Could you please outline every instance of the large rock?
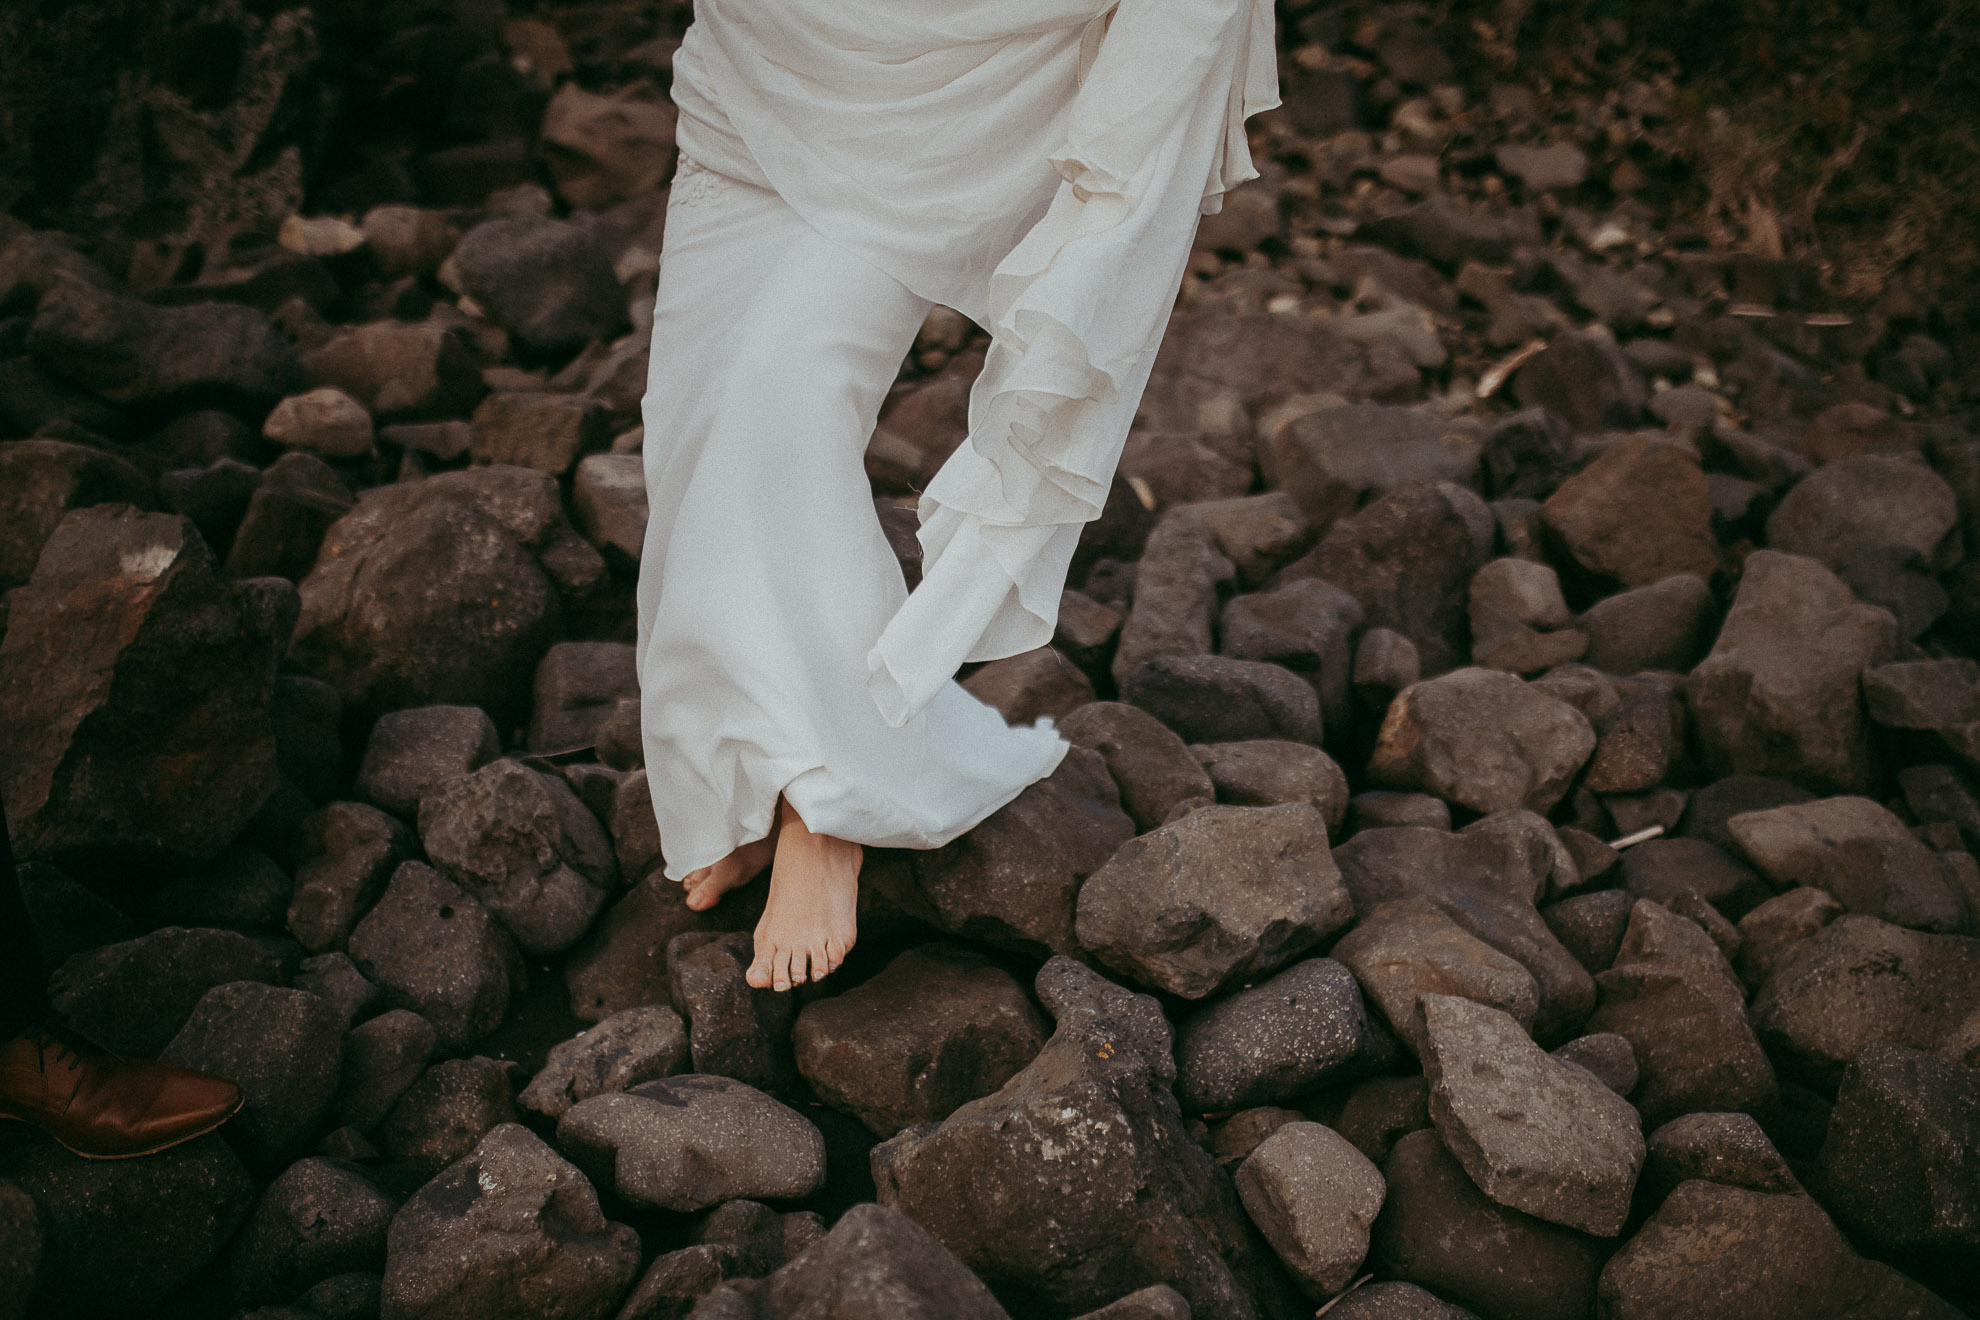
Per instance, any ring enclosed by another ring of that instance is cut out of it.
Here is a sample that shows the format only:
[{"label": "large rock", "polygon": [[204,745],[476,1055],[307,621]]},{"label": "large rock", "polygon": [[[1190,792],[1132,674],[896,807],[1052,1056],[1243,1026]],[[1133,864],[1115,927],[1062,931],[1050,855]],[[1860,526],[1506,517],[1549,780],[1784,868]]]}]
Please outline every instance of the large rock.
[{"label": "large rock", "polygon": [[1121,698],[1151,713],[1188,742],[1282,739],[1318,744],[1323,732],[1319,702],[1313,687],[1299,675],[1281,665],[1217,655],[1171,654],[1154,657],[1130,668],[1120,680]]},{"label": "large rock", "polygon": [[1109,966],[1141,982],[1190,999],[1201,999],[1234,982],[1274,971],[1346,925],[1354,914],[1329,852],[1325,819],[1309,802],[1266,807],[1207,805],[1122,845],[1105,865],[1091,874],[1079,894],[1077,928],[1080,944]]},{"label": "large rock", "polygon": [[539,654],[557,637],[565,606],[584,598],[606,575],[603,561],[566,521],[554,477],[514,466],[489,466],[370,489],[327,533],[316,567],[298,588],[303,603],[291,647],[294,657],[337,686],[347,703],[373,712],[429,704],[479,705],[501,714],[519,713]]},{"label": "large rock", "polygon": [[689,1314],[702,1320],[741,1320],[745,1317],[886,1317],[890,1320],[1009,1320],[987,1287],[935,1237],[909,1217],[878,1203],[863,1203],[848,1209],[829,1233],[763,1280],[724,1283]]},{"label": "large rock", "polygon": [[1490,669],[1467,667],[1413,684],[1397,695],[1383,721],[1369,766],[1371,777],[1394,787],[1420,789],[1482,813],[1524,807],[1544,814],[1557,804],[1597,746],[1595,732],[1583,712],[1510,674]]},{"label": "large rock", "polygon": [[1350,681],[1354,638],[1364,619],[1362,606],[1350,593],[1317,578],[1296,578],[1276,588],[1237,596],[1225,605],[1218,624],[1219,651],[1227,657],[1271,663],[1301,674],[1313,687],[1320,700],[1323,727],[1344,726],[1352,717]]},{"label": "large rock", "polygon": [[1232,1111],[1255,1105],[1283,1103],[1384,1062],[1383,1055],[1395,1050],[1369,1022],[1351,972],[1329,957],[1302,961],[1261,983],[1195,1011],[1180,1021],[1176,1030],[1176,1097],[1187,1112]]},{"label": "large rock", "polygon": [[824,1185],[826,1152],[822,1134],[809,1120],[767,1094],[736,1080],[699,1074],[686,1074],[640,1084],[625,1092],[601,1094],[573,1105],[557,1122],[557,1145],[596,1180],[632,1204],[676,1211],[699,1211],[735,1198],[797,1199],[818,1191]]},{"label": "large rock", "polygon": [[77,280],[61,281],[40,301],[27,337],[27,349],[44,368],[115,404],[150,407],[208,402],[252,408],[269,405],[301,384],[301,372],[292,347],[266,315],[250,307],[212,302],[177,308],[158,307]]},{"label": "large rock", "polygon": [[1248,1214],[1311,1297],[1322,1300],[1346,1287],[1354,1278],[1367,1254],[1370,1229],[1387,1191],[1378,1169],[1337,1132],[1318,1123],[1294,1122],[1279,1127],[1248,1156],[1235,1174],[1235,1184]]},{"label": "large rock", "polygon": [[1194,1314],[1232,1318],[1291,1317],[1295,1304],[1244,1216],[1228,1178],[1186,1134],[1169,1085],[1175,1075],[1168,1028],[1155,1001],[1116,986],[1069,958],[1054,957],[1040,971],[1035,989],[1058,1026],[1039,1056],[997,1092],[962,1107],[941,1124],[909,1129],[872,1151],[878,1198],[922,1224],[992,1287],[1010,1288],[1064,1313],[1091,1309],[1152,1283],[1166,1282],[1186,1296]]},{"label": "large rock", "polygon": [[1896,1044],[1966,1063],[1980,1051],[1980,939],[1913,931],[1867,916],[1847,913],[1786,951],[1752,1000],[1752,1021],[1764,1039],[1819,1076],[1835,1081],[1861,1048],[1875,1041]]},{"label": "large rock", "polygon": [[1943,1254],[1949,1263],[1980,1250],[1980,1070],[1898,1045],[1872,1042],[1859,1050],[1845,1071],[1820,1154],[1818,1176],[1825,1202],[1853,1234],[1883,1250],[1927,1249]]},{"label": "large rock", "polygon": [[1442,481],[1465,482],[1477,460],[1443,441],[1437,422],[1427,413],[1412,408],[1365,405],[1341,405],[1301,414],[1273,432],[1259,453],[1266,482],[1291,494],[1314,525],[1323,531],[1338,519],[1353,513],[1372,491],[1378,496],[1404,485]]},{"label": "large rock", "polygon": [[50,535],[68,510],[108,503],[124,503],[150,509],[157,497],[150,482],[132,464],[102,449],[51,439],[0,442],[0,591],[27,582]]},{"label": "large rock", "polygon": [[1953,488],[1918,456],[1893,453],[1863,453],[1825,464],[1795,484],[1767,518],[1766,541],[1771,548],[1816,559],[1841,571],[1854,554],[1892,546],[1926,564],[1941,563],[1942,544],[1958,523],[1958,502]]},{"label": "large rock", "polygon": [[1849,911],[1874,916],[1899,925],[1943,933],[1970,933],[1976,914],[1969,911],[1955,867],[1918,840],[1894,812],[1867,797],[1843,796],[1734,815],[1725,824],[1737,845],[1779,891],[1807,885],[1830,893]]},{"label": "large rock", "polygon": [[378,905],[353,929],[347,950],[360,971],[382,988],[391,1006],[413,1009],[431,1022],[444,1048],[461,1050],[502,1022],[513,990],[522,987],[525,972],[513,940],[480,902],[428,865],[410,860],[399,865]]},{"label": "large rock", "polygon": [[373,726],[357,774],[357,786],[363,794],[380,807],[402,817],[416,818],[421,798],[448,781],[480,768],[500,754],[499,734],[487,713],[475,706],[435,705],[394,711],[381,716]]},{"label": "large rock", "polygon": [[1457,995],[1507,1013],[1529,1032],[1539,1009],[1539,990],[1531,973],[1520,963],[1464,930],[1433,902],[1420,896],[1387,901],[1362,914],[1353,928],[1333,945],[1329,955],[1347,966],[1400,1039],[1419,1057],[1424,1051],[1423,1025],[1416,1009],[1424,995]]},{"label": "large rock", "polygon": [[1362,830],[1333,852],[1357,912],[1369,912],[1385,901],[1419,897],[1433,903],[1464,931],[1524,966],[1538,986],[1539,1002],[1532,1030],[1543,1044],[1572,1037],[1595,1005],[1595,983],[1587,970],[1548,927],[1535,906],[1556,861],[1540,832],[1500,832],[1479,829],[1491,816],[1458,833],[1422,826],[1396,826]]},{"label": "large rock", "polygon": [[71,511],[48,539],[29,584],[11,593],[0,660],[0,789],[15,853],[23,859],[78,849],[155,849],[195,863],[211,860],[236,838],[277,786],[272,704],[281,645],[296,617],[295,592],[277,579],[227,580],[190,521],[177,515],[141,513],[125,504]]},{"label": "large rock", "polygon": [[525,953],[540,957],[562,952],[582,937],[618,882],[614,849],[601,824],[565,781],[502,757],[439,788],[420,800],[419,833],[431,860],[500,919]]},{"label": "large rock", "polygon": [[1280,579],[1317,576],[1351,593],[1363,608],[1365,627],[1391,630],[1409,639],[1419,651],[1424,673],[1437,674],[1457,664],[1465,652],[1467,630],[1466,591],[1473,575],[1491,555],[1495,528],[1491,513],[1476,493],[1450,482],[1405,486],[1338,520],[1312,552],[1282,569]]},{"label": "large rock", "polygon": [[626,297],[613,271],[610,257],[594,233],[574,223],[538,216],[504,216],[484,221],[465,232],[451,255],[464,291],[530,351],[547,357],[570,352],[591,341],[609,338],[626,324]]},{"label": "large rock", "polygon": [[1147,711],[1126,702],[1093,702],[1076,707],[1057,722],[1057,731],[1076,745],[1100,752],[1120,789],[1122,805],[1140,832],[1160,826],[1177,804],[1192,798],[1215,799],[1217,790],[1182,738]]},{"label": "large rock", "polygon": [[464,331],[434,322],[379,321],[352,327],[304,355],[301,365],[313,385],[338,388],[355,398],[375,419],[403,421],[464,416],[485,392],[479,368]]},{"label": "large rock", "polygon": [[147,1312],[216,1259],[255,1203],[256,1186],[223,1137],[216,1132],[138,1159],[94,1160],[72,1155],[47,1139],[23,1143],[6,1154],[5,1173],[39,1207],[42,1245],[32,1314],[135,1314]]},{"label": "large rock", "polygon": [[1613,1032],[1630,1040],[1641,1076],[1633,1101],[1651,1127],[1684,1113],[1700,1111],[1756,1111],[1770,1104],[1777,1094],[1773,1070],[1747,1016],[1745,991],[1717,944],[1696,924],[1647,899],[1637,901],[1613,965],[1597,976],[1602,1001],[1588,1021],[1589,1030]]},{"label": "large rock", "polygon": [[640,689],[634,645],[616,642],[561,642],[549,648],[538,665],[532,683],[533,704],[527,742],[532,751],[551,752],[595,743],[603,723],[611,717],[621,699],[638,700]]},{"label": "large rock", "polygon": [[1500,1010],[1455,996],[1431,994],[1420,999],[1430,1116],[1447,1146],[1486,1195],[1497,1202],[1596,1236],[1613,1237],[1622,1231],[1646,1150],[1639,1121],[1633,1107],[1588,1070],[1549,1055],[1533,1043],[1520,1023]]},{"label": "large rock", "polygon": [[381,1320],[525,1320],[605,1320],[636,1276],[640,1260],[639,1238],[632,1228],[605,1220],[593,1189],[580,1173],[524,1127],[510,1123],[493,1128],[470,1152],[417,1191],[396,1214],[389,1229],[380,1304]]},{"label": "large rock", "polygon": [[941,849],[914,851],[910,857],[913,891],[910,896],[942,931],[1027,953],[1074,953],[1080,946],[1075,934],[1076,907],[1081,887],[1135,832],[1133,820],[1119,807],[1119,793],[1100,753],[1074,746],[1051,775],[1031,785],[975,827]]},{"label": "large rock", "polygon": [[827,1103],[858,1118],[883,1140],[915,1124],[940,1121],[965,1103],[995,1091],[1034,1059],[1050,1032],[1047,1022],[1012,975],[981,955],[957,946],[932,945],[899,953],[879,975],[841,995],[812,1002],[798,1015],[794,1036],[798,1070]]},{"label": "large rock", "polygon": [[1549,530],[1558,535],[1576,561],[1591,573],[1630,588],[1643,586],[1685,572],[1709,578],[1719,565],[1719,549],[1712,531],[1712,505],[1706,481],[1695,456],[1679,445],[1653,436],[1638,436],[1614,446],[1569,479],[1547,499],[1542,512]]},{"label": "large rock", "polygon": [[296,848],[300,857],[286,913],[286,925],[305,949],[315,952],[342,947],[358,920],[378,899],[399,863],[416,854],[417,840],[404,824],[371,806],[353,802],[332,802],[306,816],[297,832]]},{"label": "large rock", "polygon": [[387,1232],[397,1204],[356,1168],[314,1156],[292,1164],[271,1183],[240,1232],[232,1251],[232,1271],[236,1300],[249,1304],[290,1298],[323,1279],[354,1271],[376,1271],[383,1266]]},{"label": "large rock", "polygon": [[136,1056],[155,1056],[181,1028],[201,998],[215,986],[249,979],[271,985],[283,979],[282,961],[268,946],[246,935],[228,930],[168,926],[141,936],[76,953],[58,967],[48,983],[49,1003],[58,1015],[104,1047]]},{"label": "large rock", "polygon": [[1340,838],[1347,815],[1349,791],[1348,778],[1334,759],[1316,746],[1279,739],[1251,739],[1228,742],[1191,744],[1189,749],[1208,774],[1218,801],[1234,805],[1267,806],[1303,801],[1310,802],[1322,812],[1331,838]]},{"label": "large rock", "polygon": [[1585,1320],[1592,1311],[1596,1282],[1609,1246],[1600,1239],[1525,1214],[1490,1200],[1479,1190],[1434,1130],[1417,1130],[1398,1139],[1381,1167],[1388,1193],[1371,1238],[1371,1261],[1380,1273],[1419,1286],[1465,1306],[1487,1320]]},{"label": "large rock", "polygon": [[244,1102],[228,1128],[256,1165],[275,1168],[298,1155],[330,1109],[339,1082],[344,1026],[342,1017],[328,1001],[304,991],[244,981],[218,985],[204,994],[183,1027],[159,1055],[161,1061],[224,1077],[240,1086]]},{"label": "large rock", "polygon": [[1589,637],[1585,663],[1606,673],[1625,675],[1651,669],[1688,671],[1710,644],[1712,626],[1717,620],[1717,603],[1704,576],[1693,573],[1674,573],[1640,587],[1607,596],[1591,605],[1578,619],[1575,626]]},{"label": "large rock", "polygon": [[1706,764],[1714,775],[1743,774],[1776,775],[1836,792],[1862,792],[1874,788],[1875,770],[1859,682],[1863,669],[1896,658],[1897,626],[1889,611],[1859,602],[1844,582],[1813,559],[1762,549],[1747,556],[1738,590],[1711,653],[1692,670],[1686,681],[1686,697]]},{"label": "large rock", "polygon": [[755,956],[753,934],[746,932],[723,933],[689,931],[670,939],[665,955],[671,1000],[687,1022],[687,1035],[694,1072],[729,1077],[769,1091],[785,1091],[797,1077],[791,1037],[796,1008],[789,994],[749,986],[745,975]]},{"label": "large rock", "polygon": [[1675,1118],[1652,1131],[1646,1139],[1647,1154],[1639,1192],[1640,1204],[1654,1209],[1681,1183],[1696,1178],[1764,1192],[1793,1192],[1801,1190],[1799,1182],[1754,1117],[1743,1113],[1694,1113]]},{"label": "large rock", "polygon": [[1843,1320],[1847,1317],[1887,1317],[1891,1320],[1955,1320],[1961,1313],[1897,1271],[1855,1254],[1817,1203],[1804,1195],[1766,1193],[1695,1179],[1679,1185],[1641,1229],[1602,1269],[1599,1291],[1600,1314],[1619,1320],[1640,1320],[1683,1315],[1741,1316],[1767,1320]]},{"label": "large rock", "polygon": [[518,1098],[521,1106],[548,1119],[558,1119],[573,1105],[595,1095],[625,1090],[637,1084],[685,1071],[689,1057],[687,1033],[680,1015],[668,1006],[654,1004],[625,1009],[551,1049],[544,1064]]}]

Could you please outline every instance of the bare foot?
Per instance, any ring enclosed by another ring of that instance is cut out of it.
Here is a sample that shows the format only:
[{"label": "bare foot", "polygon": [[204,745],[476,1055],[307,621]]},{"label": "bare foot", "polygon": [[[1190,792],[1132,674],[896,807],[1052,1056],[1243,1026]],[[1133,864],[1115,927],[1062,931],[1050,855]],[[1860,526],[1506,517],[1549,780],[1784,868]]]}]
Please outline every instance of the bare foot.
[{"label": "bare foot", "polygon": [[686,907],[702,912],[713,907],[725,893],[749,882],[772,862],[780,826],[781,796],[778,813],[774,813],[768,836],[741,845],[717,863],[689,872],[683,880]]},{"label": "bare foot", "polygon": [[831,836],[811,833],[797,813],[780,797],[778,805],[780,824],[766,909],[754,932],[755,957],[745,976],[750,986],[785,991],[795,984],[824,977],[840,965],[856,940],[857,879],[863,857],[862,845]]}]

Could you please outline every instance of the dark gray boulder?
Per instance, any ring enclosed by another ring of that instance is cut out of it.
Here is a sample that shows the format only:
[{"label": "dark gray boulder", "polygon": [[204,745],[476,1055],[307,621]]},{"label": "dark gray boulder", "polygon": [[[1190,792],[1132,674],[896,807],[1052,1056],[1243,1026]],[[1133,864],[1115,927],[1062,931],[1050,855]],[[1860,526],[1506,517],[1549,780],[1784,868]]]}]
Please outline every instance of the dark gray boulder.
[{"label": "dark gray boulder", "polygon": [[482,1056],[441,1060],[426,1069],[402,1094],[376,1132],[387,1154],[406,1168],[428,1177],[470,1152],[485,1134],[500,1124],[519,1121],[511,1093],[514,1064]]},{"label": "dark gray boulder", "polygon": [[1260,1104],[1281,1103],[1368,1069],[1398,1049],[1369,1019],[1351,971],[1331,958],[1311,958],[1293,965],[1266,980],[1182,1017],[1176,1028],[1176,1097],[1187,1112],[1222,1112]]},{"label": "dark gray boulder", "polygon": [[572,222],[536,216],[507,216],[483,221],[465,232],[451,254],[463,290],[487,311],[489,316],[536,354],[554,355],[578,349],[590,341],[607,338],[625,326],[627,298],[614,273],[610,257],[594,233]]},{"label": "dark gray boulder", "polygon": [[634,1280],[640,1261],[639,1239],[632,1228],[605,1220],[592,1187],[576,1169],[520,1124],[504,1124],[487,1133],[471,1152],[419,1189],[394,1216],[388,1234],[379,1313],[386,1320],[605,1320]]},{"label": "dark gray boulder", "polygon": [[386,1233],[398,1204],[353,1166],[311,1156],[288,1167],[268,1186],[231,1248],[231,1271],[236,1302],[247,1304],[286,1299],[327,1278],[355,1271],[377,1271],[384,1263]]},{"label": "dark gray boulder", "polygon": [[1039,972],[1036,993],[1058,1023],[1052,1038],[1032,1063],[995,1093],[961,1107],[943,1123],[908,1129],[872,1151],[879,1200],[915,1219],[988,1283],[1063,1311],[1090,1309],[1151,1283],[1166,1282],[1185,1295],[1195,1313],[1233,1318],[1290,1317],[1297,1302],[1244,1217],[1227,1175],[1186,1134],[1169,1084],[1175,1076],[1168,1026],[1153,1000],[1116,986],[1070,958],[1054,957]]},{"label": "dark gray boulder", "polygon": [[653,1004],[625,1009],[551,1048],[543,1066],[517,1098],[522,1107],[551,1120],[560,1118],[571,1106],[594,1095],[625,1090],[640,1083],[686,1071],[689,1061],[689,1035],[680,1014],[666,1005]]},{"label": "dark gray boulder", "polygon": [[297,1156],[331,1109],[340,1075],[344,1020],[333,1005],[312,993],[241,980],[217,986],[203,994],[185,1024],[160,1053],[160,1060],[227,1078],[241,1087],[245,1103],[228,1128],[254,1165],[275,1168]]},{"label": "dark gray boulder", "polygon": [[1180,803],[1193,798],[1214,800],[1217,790],[1182,738],[1151,714],[1127,702],[1089,702],[1075,708],[1057,722],[1058,732],[1075,744],[1101,753],[1121,792],[1122,807],[1134,821],[1137,832],[1158,827]]},{"label": "dark gray boulder", "polygon": [[282,960],[266,945],[235,931],[201,928],[166,927],[136,938],[74,954],[55,971],[48,986],[51,1005],[58,1015],[107,1048],[136,1056],[155,1056],[180,1029],[204,994],[219,984],[252,980],[274,985],[282,979]]},{"label": "dark gray boulder", "polygon": [[475,898],[426,864],[409,860],[398,867],[382,899],[351,933],[348,952],[361,972],[383,989],[388,1003],[418,1012],[434,1025],[442,1048],[459,1051],[501,1023],[513,989],[521,987],[524,967],[510,936]]},{"label": "dark gray boulder", "polygon": [[474,771],[500,755],[499,736],[491,718],[480,707],[435,705],[388,712],[374,723],[357,774],[357,788],[377,806],[408,820],[416,817],[421,798],[451,779]]},{"label": "dark gray boulder", "polygon": [[729,1077],[766,1090],[782,1090],[794,1080],[797,1070],[792,1047],[792,1025],[796,1008],[790,995],[749,986],[745,972],[754,959],[754,939],[750,933],[690,931],[675,936],[668,942],[666,959],[670,996],[686,1023],[685,1037],[694,1072]]},{"label": "dark gray boulder", "polygon": [[392,817],[364,803],[333,802],[306,816],[297,833],[296,846],[300,859],[286,914],[288,929],[306,949],[313,951],[342,948],[356,922],[378,901],[397,866],[417,853],[417,841],[411,830]]},{"label": "dark gray boulder", "polygon": [[1899,1045],[1873,1042],[1860,1049],[1845,1070],[1819,1159],[1817,1177],[1824,1200],[1842,1224],[1862,1240],[1884,1250],[1921,1249],[1942,1255],[1949,1265],[1980,1249],[1980,1070]]}]

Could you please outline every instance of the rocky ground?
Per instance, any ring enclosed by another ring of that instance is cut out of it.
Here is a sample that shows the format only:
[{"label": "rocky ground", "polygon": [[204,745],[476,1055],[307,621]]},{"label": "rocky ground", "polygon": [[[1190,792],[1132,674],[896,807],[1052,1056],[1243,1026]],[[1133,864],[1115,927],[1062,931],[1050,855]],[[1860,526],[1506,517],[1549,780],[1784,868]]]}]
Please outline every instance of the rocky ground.
[{"label": "rocky ground", "polygon": [[[400,6],[342,54],[304,11],[212,2],[182,61],[125,82],[92,156],[72,163],[63,230],[47,179],[0,224],[1,784],[57,1011],[103,1045],[228,1074],[249,1102],[223,1131],[140,1161],[86,1162],[20,1130],[0,1144],[0,1314],[346,1320],[866,1317],[1354,1318],[1980,1316],[1980,383],[1932,297],[1898,281],[1862,299],[1832,293],[1816,260],[1694,226],[1668,204],[1673,78],[1654,70],[1599,86],[1469,69],[1423,5],[1280,6],[1285,107],[1252,124],[1260,178],[1208,220],[1104,516],[1087,529],[1050,648],[966,670],[966,686],[1018,722],[1049,713],[1076,746],[1060,770],[943,850],[867,853],[860,947],[837,976],[778,998],[742,982],[762,881],[695,915],[664,878],[638,736],[631,594],[644,519],[638,415],[673,136],[664,84],[684,5]],[[877,513],[915,581],[914,495],[961,440],[982,332],[938,308],[904,366],[868,455]],[[151,134],[149,220],[114,187],[123,133]],[[367,146],[297,136],[328,93]],[[234,50],[232,89],[187,80],[221,46]]]}]

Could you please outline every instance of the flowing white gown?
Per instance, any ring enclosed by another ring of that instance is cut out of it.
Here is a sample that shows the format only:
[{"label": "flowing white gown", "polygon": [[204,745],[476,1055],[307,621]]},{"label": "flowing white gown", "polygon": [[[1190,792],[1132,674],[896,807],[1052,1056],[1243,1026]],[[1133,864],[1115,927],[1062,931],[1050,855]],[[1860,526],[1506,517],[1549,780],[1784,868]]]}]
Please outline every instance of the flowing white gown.
[{"label": "flowing white gown", "polygon": [[[879,846],[934,847],[954,838],[1056,767],[1067,745],[1050,727],[1012,728],[953,681],[960,664],[1018,654],[1049,642],[1071,556],[1084,523],[1098,516],[1177,294],[1199,215],[1216,213],[1227,190],[1254,176],[1243,121],[1279,104],[1272,0],[700,0],[673,67],[682,158],[662,253],[645,441],[651,520],[641,566],[639,652],[647,762],[669,878],[678,879],[766,832],[780,790],[813,830]],[[924,579],[910,595],[885,549],[859,464],[882,394],[931,304],[952,306],[991,332],[992,344],[969,401],[969,435],[918,499]]]}]

